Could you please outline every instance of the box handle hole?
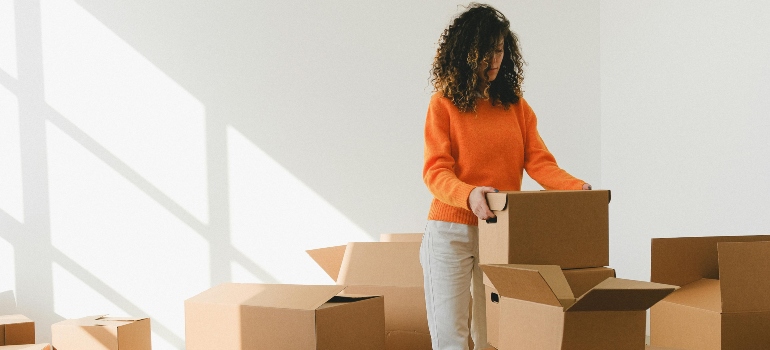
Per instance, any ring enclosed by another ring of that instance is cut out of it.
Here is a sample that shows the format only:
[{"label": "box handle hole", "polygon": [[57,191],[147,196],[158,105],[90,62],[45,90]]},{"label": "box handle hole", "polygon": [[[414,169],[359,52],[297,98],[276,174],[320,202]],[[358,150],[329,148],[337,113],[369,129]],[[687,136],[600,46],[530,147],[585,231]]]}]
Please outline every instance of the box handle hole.
[{"label": "box handle hole", "polygon": [[491,293],[491,301],[494,303],[499,303],[499,295],[496,293]]}]

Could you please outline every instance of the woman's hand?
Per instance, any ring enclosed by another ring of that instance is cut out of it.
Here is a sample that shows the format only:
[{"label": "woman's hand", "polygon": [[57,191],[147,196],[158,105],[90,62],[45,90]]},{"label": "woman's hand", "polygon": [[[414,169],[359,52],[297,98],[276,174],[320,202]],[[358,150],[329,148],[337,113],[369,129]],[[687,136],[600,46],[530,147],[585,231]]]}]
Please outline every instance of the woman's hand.
[{"label": "woman's hand", "polygon": [[496,217],[489,208],[486,198],[486,193],[498,192],[498,190],[492,187],[475,187],[471,192],[468,198],[469,207],[477,217],[481,220],[485,220]]},{"label": "woman's hand", "polygon": [[582,190],[592,190],[592,186],[590,184],[586,183],[584,183],[582,187]]}]

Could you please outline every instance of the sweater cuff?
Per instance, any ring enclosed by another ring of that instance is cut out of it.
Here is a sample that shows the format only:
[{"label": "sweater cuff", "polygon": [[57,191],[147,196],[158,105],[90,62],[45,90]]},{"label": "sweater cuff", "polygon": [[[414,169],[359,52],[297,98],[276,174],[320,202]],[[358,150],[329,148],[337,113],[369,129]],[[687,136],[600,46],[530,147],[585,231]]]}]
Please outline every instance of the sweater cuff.
[{"label": "sweater cuff", "polygon": [[455,192],[455,196],[454,199],[456,203],[463,203],[460,207],[468,210],[471,210],[469,206],[468,200],[469,196],[472,190],[477,187],[466,183],[462,183]]}]

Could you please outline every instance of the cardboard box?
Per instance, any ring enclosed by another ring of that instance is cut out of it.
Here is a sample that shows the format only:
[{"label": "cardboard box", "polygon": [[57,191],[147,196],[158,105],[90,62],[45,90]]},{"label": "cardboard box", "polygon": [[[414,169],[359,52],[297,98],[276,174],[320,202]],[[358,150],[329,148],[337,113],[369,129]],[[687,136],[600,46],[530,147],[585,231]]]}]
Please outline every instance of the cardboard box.
[{"label": "cardboard box", "polygon": [[18,315],[4,315],[0,316],[0,345],[10,345],[31,344],[35,344],[35,326],[33,321],[25,316],[16,314]]},{"label": "cardboard box", "polygon": [[389,234],[380,234],[380,242],[421,242],[422,240],[423,233],[393,233]]},{"label": "cardboard box", "polygon": [[0,346],[0,350],[52,350],[52,346],[51,345],[46,343],[47,344],[36,344],[16,345]]},{"label": "cardboard box", "polygon": [[495,219],[487,222],[479,221],[480,264],[517,264],[558,265],[565,269],[609,266],[609,235],[608,204],[610,200],[610,191],[604,190],[592,191],[525,191],[488,193],[487,198],[490,208],[496,215]]},{"label": "cardboard box", "polygon": [[[615,270],[611,268],[602,267],[600,268],[570,269],[562,271],[572,291],[573,295],[583,295],[591,289],[608,278],[615,277]],[[485,286],[487,321],[487,333],[488,343],[493,346],[499,347],[499,310],[500,306],[499,301],[500,297],[497,291],[489,281]]]},{"label": "cardboard box", "polygon": [[57,350],[151,350],[151,327],[149,318],[107,317],[103,315],[85,317],[78,319],[65,320],[52,325],[52,346]]},{"label": "cardboard box", "polygon": [[346,287],[334,285],[240,284],[228,283],[216,286],[185,301],[186,350],[243,350],[268,349],[272,350],[359,349],[383,350],[385,346],[384,319],[384,304],[382,296],[338,295]]},{"label": "cardboard box", "polygon": [[306,251],[329,275],[339,285],[346,285],[344,293],[375,295],[383,295],[385,299],[385,327],[387,343],[386,349],[403,349],[405,344],[411,344],[408,348],[416,350],[431,349],[431,344],[425,303],[423,273],[419,260],[420,242],[353,242],[346,245]]},{"label": "cardboard box", "polygon": [[697,237],[652,239],[652,281],[683,286],[651,309],[650,339],[651,345],[671,348],[709,350],[714,349],[770,349],[770,277],[770,236],[741,236],[737,237]]},{"label": "cardboard box", "polygon": [[566,349],[588,349],[643,350],[645,345],[646,309],[675,290],[675,286],[613,278],[609,277],[578,298],[574,296],[561,268],[554,265],[481,265],[482,269],[499,293],[498,350]]}]

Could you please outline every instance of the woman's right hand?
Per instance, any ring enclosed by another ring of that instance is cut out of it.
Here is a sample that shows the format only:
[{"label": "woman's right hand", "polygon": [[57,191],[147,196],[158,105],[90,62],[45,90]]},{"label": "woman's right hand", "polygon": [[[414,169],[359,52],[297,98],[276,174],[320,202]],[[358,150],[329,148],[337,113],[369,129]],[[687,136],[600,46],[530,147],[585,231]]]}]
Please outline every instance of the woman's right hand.
[{"label": "woman's right hand", "polygon": [[473,189],[468,197],[468,201],[469,207],[476,216],[481,220],[485,220],[490,219],[496,217],[489,208],[486,198],[486,193],[493,193],[499,191],[493,187],[481,186]]}]

